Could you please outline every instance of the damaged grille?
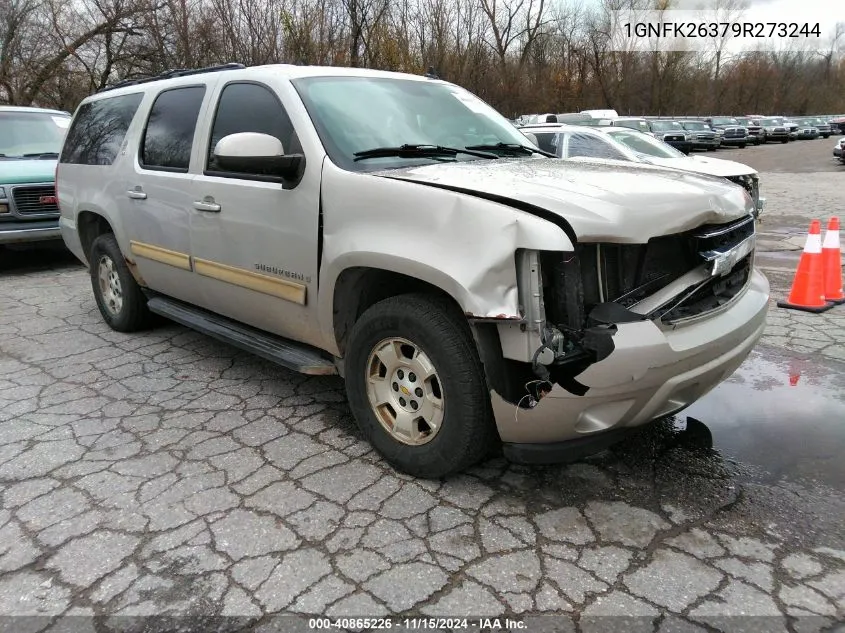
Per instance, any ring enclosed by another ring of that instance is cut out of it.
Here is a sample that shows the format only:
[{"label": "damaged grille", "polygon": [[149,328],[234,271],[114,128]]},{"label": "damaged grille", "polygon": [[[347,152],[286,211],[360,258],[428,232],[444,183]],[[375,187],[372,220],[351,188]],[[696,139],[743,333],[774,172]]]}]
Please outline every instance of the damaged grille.
[{"label": "damaged grille", "polygon": [[[624,308],[630,308],[706,262],[708,253],[730,250],[755,234],[754,219],[751,215],[738,221],[722,225],[708,225],[683,233],[653,238],[646,244],[577,244],[575,257],[561,259],[560,254],[544,253],[542,264],[545,301],[548,319],[560,327],[581,328],[592,309],[601,303],[612,302]],[[688,289],[689,296],[681,295],[649,317],[675,320],[703,314],[720,306],[733,297],[748,282],[753,252],[738,262],[726,275],[709,279],[701,286]]]},{"label": "damaged grille", "polygon": [[709,279],[682,296],[676,301],[652,315],[668,324],[678,321],[691,318],[717,309],[729,302],[741,291],[749,279],[751,271],[751,256],[749,255],[735,265],[731,272],[723,277],[716,277]]}]

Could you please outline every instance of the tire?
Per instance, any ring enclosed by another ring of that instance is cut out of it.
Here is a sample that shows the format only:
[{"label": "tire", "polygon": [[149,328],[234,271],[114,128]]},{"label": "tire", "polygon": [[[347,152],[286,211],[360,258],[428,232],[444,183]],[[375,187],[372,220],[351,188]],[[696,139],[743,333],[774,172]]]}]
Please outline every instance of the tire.
[{"label": "tire", "polygon": [[744,149],[746,146],[746,144],[744,143],[740,143],[739,146],[740,149]]},{"label": "tire", "polygon": [[[409,294],[386,299],[372,306],[357,320],[350,333],[345,364],[346,389],[350,407],[360,429],[376,450],[396,469],[419,478],[440,478],[464,470],[484,458],[498,441],[482,365],[464,316],[449,303],[441,298],[422,294]],[[441,417],[436,431],[419,423],[410,422],[411,433],[403,436],[410,441],[401,441],[388,428],[399,414],[410,420],[412,402],[436,412],[428,403],[437,401],[439,395]],[[411,371],[415,365],[406,355],[414,348],[427,358],[429,368],[433,368],[434,378],[422,381]],[[384,398],[386,405],[378,413],[370,393],[375,402]],[[380,398],[375,392],[379,383],[385,385]],[[379,375],[390,377],[383,382],[369,379]],[[396,362],[390,363],[390,350],[394,350]],[[386,351],[381,357],[375,353],[379,348]],[[424,434],[413,439],[410,435],[420,432]],[[406,382],[397,388],[400,380]]]},{"label": "tire", "polygon": [[94,241],[89,252],[90,274],[94,296],[103,319],[112,329],[121,332],[133,332],[148,328],[154,323],[153,315],[148,310],[146,297],[130,272],[113,233],[99,235]]},{"label": "tire", "polygon": [[789,142],[789,139],[782,139],[781,142],[783,144],[785,144]]}]

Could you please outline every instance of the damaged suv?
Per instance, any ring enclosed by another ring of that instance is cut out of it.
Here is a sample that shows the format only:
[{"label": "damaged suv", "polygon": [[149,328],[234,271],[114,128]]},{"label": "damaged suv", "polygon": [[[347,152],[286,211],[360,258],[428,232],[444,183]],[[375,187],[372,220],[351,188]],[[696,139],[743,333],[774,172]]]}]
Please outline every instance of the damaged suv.
[{"label": "damaged suv", "polygon": [[93,293],[103,318],[113,329],[128,332],[149,326],[154,312],[304,374],[343,375],[352,412],[364,435],[393,466],[419,477],[440,477],[472,466],[499,443],[509,459],[526,462],[555,462],[618,440],[633,428],[686,407],[732,373],[746,357],[763,331],[770,287],[754,267],[754,204],[748,192],[722,179],[645,165],[599,160],[565,161],[547,156],[492,108],[462,88],[437,79],[369,70],[277,65],[249,68],[228,65],[123,84],[87,98],[77,110],[61,155],[57,178],[63,236],[70,249],[90,267]]}]

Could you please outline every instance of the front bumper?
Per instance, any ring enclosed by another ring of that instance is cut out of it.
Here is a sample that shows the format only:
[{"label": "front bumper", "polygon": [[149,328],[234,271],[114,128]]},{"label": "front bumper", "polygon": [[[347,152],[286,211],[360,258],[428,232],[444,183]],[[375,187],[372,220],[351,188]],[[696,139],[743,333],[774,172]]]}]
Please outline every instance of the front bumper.
[{"label": "front bumper", "polygon": [[548,462],[561,460],[565,442],[570,442],[573,449],[580,452],[587,443],[605,444],[626,431],[686,408],[732,374],[746,358],[763,333],[769,299],[769,283],[763,274],[755,269],[744,291],[723,312],[671,329],[662,329],[652,321],[619,324],[614,339],[615,349],[607,358],[588,367],[576,380],[590,388],[584,396],[574,395],[558,385],[533,408],[523,409],[509,403],[491,390],[491,400],[498,430],[504,445],[505,454],[516,461]]},{"label": "front bumper", "polygon": [[693,148],[714,148],[719,146],[719,142],[718,139],[715,138],[711,139],[693,139],[691,142]]},{"label": "front bumper", "polygon": [[59,228],[58,219],[50,220],[5,222],[0,223],[0,244],[7,244],[54,240],[61,239],[61,233]]},{"label": "front bumper", "polygon": [[753,142],[753,138],[747,136],[745,137],[721,137],[721,145],[746,145]]},{"label": "front bumper", "polygon": [[691,150],[693,146],[693,142],[690,140],[664,140],[664,142],[682,152],[687,153]]}]

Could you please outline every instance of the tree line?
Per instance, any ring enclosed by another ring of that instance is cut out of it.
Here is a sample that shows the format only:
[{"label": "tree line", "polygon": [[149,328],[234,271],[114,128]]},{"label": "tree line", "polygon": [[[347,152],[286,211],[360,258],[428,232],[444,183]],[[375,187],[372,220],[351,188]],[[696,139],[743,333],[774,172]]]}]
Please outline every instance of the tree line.
[{"label": "tree line", "polygon": [[567,112],[611,107],[624,114],[696,115],[761,113],[791,115],[845,112],[845,28],[840,24],[821,50],[731,53],[716,41],[712,49],[695,52],[642,52],[613,49],[608,25],[611,11],[652,0],[605,0],[587,7],[573,0],[0,0],[0,104],[27,105],[73,110],[83,97],[117,81],[158,74],[173,69],[202,67],[231,61],[251,65],[278,63],[365,67],[422,74],[429,70],[476,93],[508,117],[537,112]]}]

